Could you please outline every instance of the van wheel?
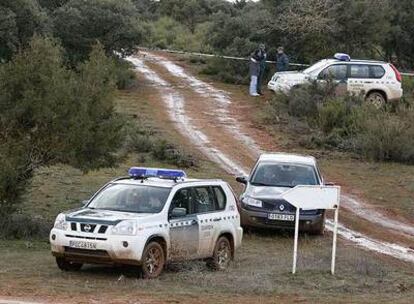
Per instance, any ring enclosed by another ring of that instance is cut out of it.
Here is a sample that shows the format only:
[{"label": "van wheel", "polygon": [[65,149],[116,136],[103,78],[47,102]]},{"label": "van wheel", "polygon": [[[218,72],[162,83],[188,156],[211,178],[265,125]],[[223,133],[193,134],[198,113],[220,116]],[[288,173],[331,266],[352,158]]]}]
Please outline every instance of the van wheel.
[{"label": "van wheel", "polygon": [[161,245],[157,242],[151,242],[145,247],[142,259],[142,275],[144,279],[153,279],[158,277],[161,273],[164,267],[165,263],[165,258],[164,251]]},{"label": "van wheel", "polygon": [[212,269],[215,270],[224,270],[228,268],[232,259],[232,248],[230,243],[227,237],[222,236],[218,240],[215,246],[213,257],[207,261],[207,266]]},{"label": "van wheel", "polygon": [[384,95],[379,92],[372,92],[366,97],[365,101],[369,103],[376,107],[378,109],[379,109],[385,106],[386,102]]},{"label": "van wheel", "polygon": [[77,263],[70,261],[68,261],[61,257],[56,257],[56,263],[59,269],[65,271],[76,271],[80,270],[83,265],[82,263]]}]

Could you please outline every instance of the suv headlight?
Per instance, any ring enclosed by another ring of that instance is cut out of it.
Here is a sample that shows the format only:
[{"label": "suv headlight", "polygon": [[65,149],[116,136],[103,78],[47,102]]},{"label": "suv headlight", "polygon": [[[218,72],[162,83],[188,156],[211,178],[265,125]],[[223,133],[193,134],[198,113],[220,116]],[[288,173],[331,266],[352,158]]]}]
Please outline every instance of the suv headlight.
[{"label": "suv headlight", "polygon": [[64,214],[59,214],[56,219],[54,224],[54,228],[62,230],[67,230],[69,226],[68,222],[66,222],[66,218]]},{"label": "suv headlight", "polygon": [[243,198],[242,201],[244,204],[256,207],[262,208],[262,201],[261,201],[247,196]]},{"label": "suv headlight", "polygon": [[122,221],[112,228],[112,234],[117,235],[136,235],[137,231],[137,226],[136,221],[132,220],[126,220]]}]

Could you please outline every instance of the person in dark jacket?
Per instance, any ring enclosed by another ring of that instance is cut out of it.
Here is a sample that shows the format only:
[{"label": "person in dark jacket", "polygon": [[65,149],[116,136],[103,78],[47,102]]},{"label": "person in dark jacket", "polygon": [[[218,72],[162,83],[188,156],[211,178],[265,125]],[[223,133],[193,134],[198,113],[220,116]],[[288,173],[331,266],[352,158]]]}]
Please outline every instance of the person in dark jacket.
[{"label": "person in dark jacket", "polygon": [[288,70],[289,65],[289,61],[288,57],[284,52],[284,48],[282,47],[278,47],[277,51],[276,60],[276,66],[277,72],[280,72]]},{"label": "person in dark jacket", "polygon": [[250,57],[249,67],[250,77],[250,81],[249,94],[252,96],[260,96],[257,91],[258,79],[260,72],[260,62],[263,60],[264,56],[264,52],[260,47],[252,53]]},{"label": "person in dark jacket", "polygon": [[258,76],[257,85],[257,93],[260,95],[262,95],[261,89],[262,85],[263,77],[264,79],[264,74],[266,67],[266,62],[267,56],[265,44],[261,43],[259,46],[259,48],[262,52],[263,57],[262,55],[260,62],[259,63],[259,68],[260,68]]}]

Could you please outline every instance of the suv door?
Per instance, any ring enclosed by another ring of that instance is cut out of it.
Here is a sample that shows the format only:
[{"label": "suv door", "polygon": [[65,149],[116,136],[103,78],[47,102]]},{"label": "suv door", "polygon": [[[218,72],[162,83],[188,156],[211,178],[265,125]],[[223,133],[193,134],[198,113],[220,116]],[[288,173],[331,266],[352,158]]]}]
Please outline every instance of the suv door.
[{"label": "suv door", "polygon": [[[181,259],[189,259],[196,258],[199,254],[200,239],[199,228],[199,222],[193,204],[193,195],[194,197],[193,189],[191,187],[180,189],[175,193],[170,205],[168,218],[169,222],[170,248],[170,258],[174,260]],[[172,212],[174,208],[182,208],[186,210],[185,215],[184,214],[177,217],[173,216]]]},{"label": "suv door", "polygon": [[213,185],[194,188],[195,196],[195,204],[199,210],[197,215],[200,223],[200,255],[203,257],[209,257],[213,252],[216,240],[222,231],[222,225],[225,220],[223,212],[226,206],[226,195],[220,185]]},{"label": "suv door", "polygon": [[334,64],[327,67],[320,72],[317,79],[319,83],[325,83],[329,80],[331,80],[337,84],[336,88],[335,89],[337,94],[339,95],[343,95],[347,92],[348,72],[348,65],[346,64]]},{"label": "suv door", "polygon": [[370,72],[369,65],[363,64],[350,64],[349,67],[349,72],[348,91],[353,94],[358,95],[364,92],[368,92],[371,88],[374,81],[370,77]]}]

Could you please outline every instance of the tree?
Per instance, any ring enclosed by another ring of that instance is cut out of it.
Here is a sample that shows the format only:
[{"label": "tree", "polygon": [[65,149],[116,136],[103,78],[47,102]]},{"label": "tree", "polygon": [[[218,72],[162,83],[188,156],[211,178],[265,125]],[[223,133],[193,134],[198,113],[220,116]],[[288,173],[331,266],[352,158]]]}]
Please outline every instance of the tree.
[{"label": "tree", "polygon": [[34,34],[44,34],[48,32],[49,28],[48,16],[42,10],[36,0],[15,0],[13,1],[0,1],[0,60],[9,60],[17,50],[26,46]]},{"label": "tree", "polygon": [[394,12],[391,16],[391,31],[384,43],[384,47],[386,51],[386,55],[389,60],[396,55],[398,65],[411,70],[414,69],[414,17],[414,2],[410,0],[401,0],[399,1],[391,1],[392,10],[390,11]]},{"label": "tree", "polygon": [[124,56],[133,53],[143,38],[136,8],[130,0],[72,0],[55,11],[53,15],[54,29],[54,33],[56,37],[60,38],[63,46],[72,62],[77,62],[81,61],[87,57],[93,46],[98,40],[103,46],[108,56],[116,52]]},{"label": "tree", "polygon": [[113,152],[117,150],[122,140],[121,132],[122,122],[113,109],[113,97],[115,86],[112,76],[113,61],[105,56],[103,49],[100,45],[94,47],[87,61],[79,66],[76,72],[64,66],[61,47],[52,39],[35,36],[26,50],[18,54],[9,62],[0,66],[0,143],[0,165],[2,169],[0,173],[0,221],[14,210],[27,183],[36,167],[61,163],[69,164],[85,171],[114,163],[115,159]]}]

